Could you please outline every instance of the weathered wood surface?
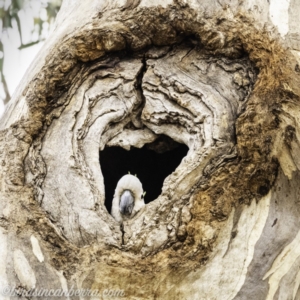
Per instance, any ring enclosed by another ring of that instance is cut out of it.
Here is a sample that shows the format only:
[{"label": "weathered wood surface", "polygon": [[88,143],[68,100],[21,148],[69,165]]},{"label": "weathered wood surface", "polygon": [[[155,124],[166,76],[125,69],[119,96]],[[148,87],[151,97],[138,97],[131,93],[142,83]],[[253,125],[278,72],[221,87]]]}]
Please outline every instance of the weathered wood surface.
[{"label": "weathered wood surface", "polygon": [[[0,124],[0,172],[1,176],[0,189],[1,208],[0,223],[0,288],[16,285],[28,290],[32,288],[51,288],[122,289],[128,299],[300,299],[299,207],[300,191],[298,184],[300,177],[299,97],[300,89],[297,36],[299,31],[294,12],[300,9],[295,1],[279,8],[288,16],[289,22],[280,23],[276,17],[275,3],[214,1],[210,2],[164,2],[163,7],[152,1],[85,1],[65,1],[57,20],[56,29],[19,87]],[[103,206],[105,197],[103,178],[98,155],[105,146],[138,147],[153,142],[162,134],[188,146],[189,151],[175,171],[166,178],[160,196],[120,227]]]}]

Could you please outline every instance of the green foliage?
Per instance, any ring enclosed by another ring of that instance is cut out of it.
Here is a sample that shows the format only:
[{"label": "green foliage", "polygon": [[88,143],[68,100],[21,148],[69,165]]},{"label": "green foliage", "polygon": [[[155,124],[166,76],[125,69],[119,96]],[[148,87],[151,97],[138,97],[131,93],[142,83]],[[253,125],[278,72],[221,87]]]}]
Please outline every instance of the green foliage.
[{"label": "green foliage", "polygon": [[[22,49],[33,46],[43,40],[42,35],[43,25],[47,23],[51,24],[54,20],[61,6],[62,0],[0,0],[0,25],[2,28],[2,32],[9,28],[13,28],[13,23],[16,22],[20,38],[21,44],[19,49]],[[32,34],[37,31],[38,33],[38,38],[34,40],[27,43],[23,42],[21,21],[19,13],[29,7],[33,8],[37,4],[39,5],[41,10],[46,9],[47,14],[47,18],[40,18],[40,11],[37,16],[33,16],[33,19],[35,28],[32,33]],[[0,38],[0,79],[7,97],[3,101],[6,102],[10,99],[10,97],[3,72],[3,65],[5,56],[3,50],[3,44]]]}]

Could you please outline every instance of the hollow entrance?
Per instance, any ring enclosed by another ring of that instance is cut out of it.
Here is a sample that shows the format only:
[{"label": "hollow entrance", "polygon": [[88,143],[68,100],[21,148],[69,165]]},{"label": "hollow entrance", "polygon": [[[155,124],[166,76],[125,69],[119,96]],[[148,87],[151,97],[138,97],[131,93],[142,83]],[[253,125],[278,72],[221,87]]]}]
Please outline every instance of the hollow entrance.
[{"label": "hollow entrance", "polygon": [[142,183],[144,191],[146,191],[145,199],[145,203],[155,200],[160,195],[164,179],[174,171],[188,152],[188,148],[186,145],[177,143],[165,136],[161,136],[154,142],[146,145],[140,149],[133,147],[128,151],[120,147],[107,147],[102,151],[100,153],[100,162],[102,173],[104,178],[105,192],[105,206],[110,213],[115,188],[120,178],[129,172],[139,178]]}]

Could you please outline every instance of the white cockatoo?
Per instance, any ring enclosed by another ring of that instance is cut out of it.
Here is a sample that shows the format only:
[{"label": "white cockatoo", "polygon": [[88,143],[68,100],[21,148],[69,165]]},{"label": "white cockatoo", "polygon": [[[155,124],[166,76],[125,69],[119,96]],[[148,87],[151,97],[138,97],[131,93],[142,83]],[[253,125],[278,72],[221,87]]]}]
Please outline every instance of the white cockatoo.
[{"label": "white cockatoo", "polygon": [[123,221],[131,218],[139,211],[145,206],[144,200],[143,198],[144,194],[142,185],[140,181],[137,177],[130,174],[126,174],[118,182],[117,187],[116,187],[112,204],[111,214],[117,222],[122,223]]}]

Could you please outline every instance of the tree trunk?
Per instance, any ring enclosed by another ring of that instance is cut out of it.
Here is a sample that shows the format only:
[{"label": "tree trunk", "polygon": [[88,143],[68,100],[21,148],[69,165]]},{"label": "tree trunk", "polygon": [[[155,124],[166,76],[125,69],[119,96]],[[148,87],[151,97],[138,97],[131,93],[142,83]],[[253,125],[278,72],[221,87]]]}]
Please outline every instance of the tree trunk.
[{"label": "tree trunk", "polygon": [[[76,295],[76,290],[83,289],[99,299],[110,297],[132,299],[300,299],[300,210],[298,206],[300,199],[300,122],[299,29],[297,18],[300,6],[296,1],[287,2],[277,9],[275,0],[270,3],[234,1],[165,1],[162,5],[155,1],[67,1],[63,3],[54,32],[27,73],[9,104],[0,124],[0,196],[1,200],[0,231],[0,299],[10,299],[16,292],[27,298],[41,296],[48,300],[63,291],[62,299],[88,299],[87,294]],[[129,171],[140,179],[146,192],[144,208],[120,225],[109,213],[116,181]],[[279,21],[278,10],[288,22]]]}]

